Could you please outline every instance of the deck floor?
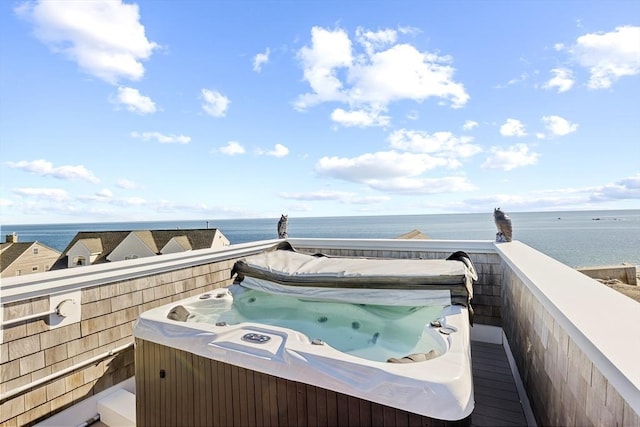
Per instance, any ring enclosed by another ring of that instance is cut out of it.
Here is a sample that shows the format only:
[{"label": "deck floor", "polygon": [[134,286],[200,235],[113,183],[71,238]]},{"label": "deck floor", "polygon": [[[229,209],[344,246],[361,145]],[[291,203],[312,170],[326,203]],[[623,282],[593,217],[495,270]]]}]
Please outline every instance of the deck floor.
[{"label": "deck floor", "polygon": [[472,414],[471,421],[471,426],[526,426],[527,424],[522,406],[503,346],[498,344],[491,344],[474,341],[471,344],[472,358],[472,366],[475,400],[475,408]]}]

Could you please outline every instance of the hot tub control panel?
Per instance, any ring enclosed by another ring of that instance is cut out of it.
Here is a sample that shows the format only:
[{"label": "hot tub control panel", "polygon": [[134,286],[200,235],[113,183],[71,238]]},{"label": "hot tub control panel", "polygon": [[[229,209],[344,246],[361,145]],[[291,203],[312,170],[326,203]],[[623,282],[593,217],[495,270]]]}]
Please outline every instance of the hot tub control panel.
[{"label": "hot tub control panel", "polygon": [[272,338],[266,335],[255,333],[248,333],[242,336],[242,340],[245,341],[258,344],[262,344],[267,343]]}]

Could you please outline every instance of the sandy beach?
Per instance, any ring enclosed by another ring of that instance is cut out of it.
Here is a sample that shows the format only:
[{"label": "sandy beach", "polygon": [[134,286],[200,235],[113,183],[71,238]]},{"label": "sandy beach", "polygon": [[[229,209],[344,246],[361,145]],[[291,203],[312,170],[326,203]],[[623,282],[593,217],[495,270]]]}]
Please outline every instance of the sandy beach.
[{"label": "sandy beach", "polygon": [[[611,281],[610,283],[602,281],[600,282],[603,283],[607,286],[631,298],[640,303],[640,285],[631,285],[617,281]],[[640,265],[637,268],[637,283],[640,283]]]}]

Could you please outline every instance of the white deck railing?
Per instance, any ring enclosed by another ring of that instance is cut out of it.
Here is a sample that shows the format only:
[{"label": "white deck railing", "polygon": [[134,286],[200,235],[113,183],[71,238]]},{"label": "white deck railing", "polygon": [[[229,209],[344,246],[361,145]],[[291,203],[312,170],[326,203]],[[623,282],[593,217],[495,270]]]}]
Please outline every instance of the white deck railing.
[{"label": "white deck railing", "polygon": [[3,304],[64,292],[68,292],[88,287],[162,273],[238,257],[261,251],[275,244],[279,240],[269,240],[229,246],[222,248],[204,249],[144,258],[64,269],[3,279],[0,285]]}]

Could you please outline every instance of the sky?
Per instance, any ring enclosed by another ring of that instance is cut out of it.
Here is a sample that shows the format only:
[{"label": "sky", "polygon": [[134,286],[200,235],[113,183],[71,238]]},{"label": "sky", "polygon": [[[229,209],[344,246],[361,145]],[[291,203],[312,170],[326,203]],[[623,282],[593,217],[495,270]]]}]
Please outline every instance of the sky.
[{"label": "sky", "polygon": [[640,1],[374,1],[317,1],[65,0],[61,1],[0,1],[0,224],[21,224],[255,218],[304,217],[492,212],[496,206],[510,212],[598,209],[640,209]]}]

